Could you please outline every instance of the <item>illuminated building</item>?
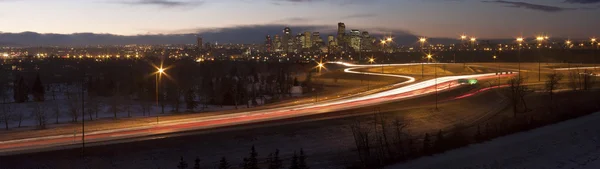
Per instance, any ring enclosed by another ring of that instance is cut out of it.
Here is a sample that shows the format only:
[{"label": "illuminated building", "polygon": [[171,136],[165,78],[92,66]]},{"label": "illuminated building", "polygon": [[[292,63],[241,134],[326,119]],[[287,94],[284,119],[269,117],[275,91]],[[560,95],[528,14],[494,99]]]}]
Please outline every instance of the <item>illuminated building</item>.
[{"label": "illuminated building", "polygon": [[302,44],[302,48],[311,48],[312,46],[312,44],[311,37],[312,39],[311,32],[308,32],[308,31],[304,33],[304,37],[303,38],[304,40]]},{"label": "illuminated building", "polygon": [[290,28],[289,27],[285,27],[287,28],[284,28],[283,33],[284,33],[282,38],[282,42],[283,50],[287,52],[293,52],[294,39],[292,37],[292,33]]},{"label": "illuminated building", "polygon": [[266,36],[265,45],[265,51],[268,52],[272,52],[272,40],[270,35],[268,35]]},{"label": "illuminated building", "polygon": [[321,37],[320,38],[320,33],[318,32],[313,32],[311,42],[312,40],[312,46],[320,47],[323,46],[323,41]]},{"label": "illuminated building", "polygon": [[201,37],[197,37],[197,47],[201,49],[203,44],[203,39]]},{"label": "illuminated building", "polygon": [[346,28],[344,23],[341,22],[339,23],[338,24],[337,41],[337,44],[341,46],[343,46],[345,38],[345,30]]},{"label": "illuminated building", "polygon": [[358,30],[352,30],[350,34],[350,47],[357,51],[360,50],[361,50],[361,39],[362,41],[361,32]]},{"label": "illuminated building", "polygon": [[329,35],[327,39],[328,45],[329,46],[337,46],[336,40],[335,39],[333,35]]},{"label": "illuminated building", "polygon": [[281,39],[279,35],[275,35],[275,36],[272,46],[273,47],[275,52],[281,52],[282,50],[282,46]]}]

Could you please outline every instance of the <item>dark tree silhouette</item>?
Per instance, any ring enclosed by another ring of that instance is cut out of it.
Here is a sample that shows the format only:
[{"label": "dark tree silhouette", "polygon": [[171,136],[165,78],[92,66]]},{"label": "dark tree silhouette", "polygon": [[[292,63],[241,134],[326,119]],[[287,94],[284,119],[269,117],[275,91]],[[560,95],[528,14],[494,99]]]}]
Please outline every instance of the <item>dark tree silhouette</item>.
[{"label": "dark tree silhouette", "polygon": [[436,141],[435,139],[434,147],[435,151],[440,152],[446,151],[444,150],[446,149],[445,142],[442,130],[439,130],[436,136]]},{"label": "dark tree silhouette", "polygon": [[39,102],[40,102],[45,100],[44,95],[45,95],[45,91],[41,81],[39,73],[38,73],[35,80],[32,88],[32,92],[34,101]]},{"label": "dark tree silhouette", "polygon": [[254,146],[252,146],[250,154],[250,157],[244,159],[244,163],[243,168],[246,169],[259,169],[258,164],[258,158],[257,160],[258,155],[256,151]]},{"label": "dark tree silhouette", "polygon": [[219,163],[218,169],[230,169],[231,167],[230,165],[225,157],[222,157]]},{"label": "dark tree silhouette", "polygon": [[268,169],[283,169],[283,165],[282,161],[279,157],[279,151],[280,150],[276,149],[275,153],[271,154],[269,160],[269,165]]},{"label": "dark tree silhouette", "polygon": [[27,86],[24,81],[23,77],[20,77],[17,83],[14,83],[15,86],[13,87],[14,93],[14,101],[18,103],[20,103],[28,101],[28,95],[29,91]]},{"label": "dark tree silhouette", "polygon": [[300,156],[298,158],[298,168],[301,169],[309,169],[309,168],[306,162],[306,156],[302,148],[300,151]]},{"label": "dark tree silhouette", "polygon": [[430,154],[431,150],[431,145],[430,140],[429,136],[430,137],[428,133],[426,133],[424,137],[423,144],[423,149],[422,147],[423,153],[423,154],[428,155]]},{"label": "dark tree silhouette", "polygon": [[289,169],[299,169],[298,158],[297,154],[295,151],[291,161]]},{"label": "dark tree silhouette", "polygon": [[183,157],[181,157],[179,164],[177,166],[178,169],[187,169],[188,165],[186,161],[183,160]]},{"label": "dark tree silhouette", "polygon": [[200,161],[202,161],[198,158],[200,157],[197,157],[194,162],[194,169],[200,169],[201,168],[200,165]]}]

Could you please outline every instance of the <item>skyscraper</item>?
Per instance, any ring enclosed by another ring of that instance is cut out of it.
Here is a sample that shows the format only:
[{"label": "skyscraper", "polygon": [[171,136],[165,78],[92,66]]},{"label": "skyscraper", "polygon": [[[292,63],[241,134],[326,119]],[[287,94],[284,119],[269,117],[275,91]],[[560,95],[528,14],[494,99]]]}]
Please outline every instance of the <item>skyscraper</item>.
[{"label": "skyscraper", "polygon": [[272,40],[270,35],[268,35],[266,36],[265,45],[265,51],[268,52],[272,52]]},{"label": "skyscraper", "polygon": [[338,45],[342,46],[344,43],[345,38],[345,34],[346,28],[344,23],[341,22],[339,23],[338,24],[337,41]]},{"label": "skyscraper", "polygon": [[311,32],[306,31],[304,34],[304,39],[303,48],[311,48],[312,46],[312,44],[311,37],[312,39]]},{"label": "skyscraper", "polygon": [[328,46],[337,46],[336,41],[333,35],[328,35],[327,42]]},{"label": "skyscraper", "polygon": [[203,45],[203,39],[201,37],[197,37],[197,48],[201,49]]},{"label": "skyscraper", "polygon": [[312,46],[320,47],[323,46],[323,41],[321,37],[320,38],[320,33],[318,32],[313,32],[311,42],[312,40]]},{"label": "skyscraper", "polygon": [[359,30],[352,30],[350,36],[350,47],[357,51],[361,50],[361,42],[362,38],[361,33]]},{"label": "skyscraper", "polygon": [[273,40],[273,44],[272,46],[275,52],[281,52],[282,50],[282,48],[281,39],[279,35],[275,35],[274,42]]},{"label": "skyscraper", "polygon": [[283,30],[284,35],[283,33],[282,41],[283,51],[288,52],[292,52],[291,50],[291,46],[293,46],[294,42],[293,42],[294,40],[292,36],[291,28],[287,27]]}]

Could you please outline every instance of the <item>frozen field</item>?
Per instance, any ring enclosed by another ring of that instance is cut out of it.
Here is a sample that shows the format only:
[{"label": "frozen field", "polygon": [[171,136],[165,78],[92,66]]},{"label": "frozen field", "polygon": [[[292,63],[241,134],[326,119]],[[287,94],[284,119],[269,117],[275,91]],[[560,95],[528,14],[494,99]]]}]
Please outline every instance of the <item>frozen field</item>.
[{"label": "frozen field", "polygon": [[430,157],[421,158],[405,164],[401,164],[388,167],[390,169],[596,169],[600,168],[600,120],[600,111],[593,114],[564,122],[532,130],[503,137],[487,142],[470,146]]}]

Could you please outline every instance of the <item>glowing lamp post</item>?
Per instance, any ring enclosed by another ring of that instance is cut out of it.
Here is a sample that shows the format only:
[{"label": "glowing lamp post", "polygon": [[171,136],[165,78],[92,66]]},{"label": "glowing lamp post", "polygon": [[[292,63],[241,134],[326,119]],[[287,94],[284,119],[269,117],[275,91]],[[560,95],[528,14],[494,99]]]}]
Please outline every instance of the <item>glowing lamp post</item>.
[{"label": "glowing lamp post", "polygon": [[522,43],[524,40],[524,38],[520,37],[516,39],[516,40],[518,44],[518,73],[520,78],[521,67],[520,64],[521,51],[521,47]]}]

